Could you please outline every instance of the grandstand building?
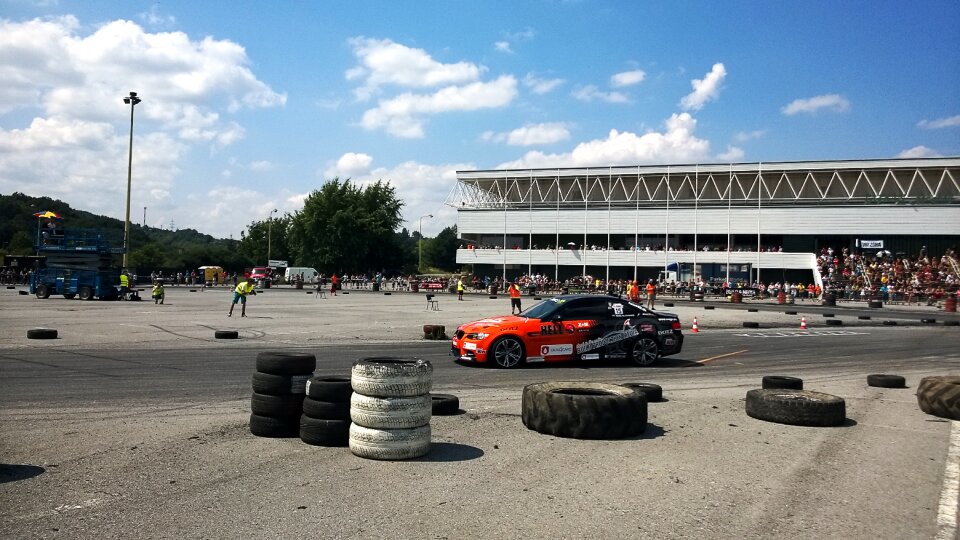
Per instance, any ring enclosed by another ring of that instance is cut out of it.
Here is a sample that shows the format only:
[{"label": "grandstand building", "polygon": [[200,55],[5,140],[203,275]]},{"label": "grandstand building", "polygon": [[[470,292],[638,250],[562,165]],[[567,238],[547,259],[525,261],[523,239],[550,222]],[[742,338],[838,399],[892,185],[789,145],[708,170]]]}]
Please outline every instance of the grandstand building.
[{"label": "grandstand building", "polygon": [[816,257],[826,247],[858,253],[918,254],[922,249],[934,257],[960,245],[960,157],[943,158],[604,167],[513,170],[457,171],[457,185],[447,202],[458,207],[458,231],[461,241],[456,263],[472,267],[474,273],[511,279],[523,274],[541,274],[561,280],[584,274],[607,280],[661,278],[686,280],[695,276],[710,280],[817,280]]}]

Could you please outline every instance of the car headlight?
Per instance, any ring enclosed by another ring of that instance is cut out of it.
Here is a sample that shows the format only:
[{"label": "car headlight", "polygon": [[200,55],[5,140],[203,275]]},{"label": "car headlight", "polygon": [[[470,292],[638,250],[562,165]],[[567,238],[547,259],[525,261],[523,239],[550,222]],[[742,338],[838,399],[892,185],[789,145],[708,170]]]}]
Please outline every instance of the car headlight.
[{"label": "car headlight", "polygon": [[469,339],[478,340],[482,340],[490,336],[490,334],[481,332],[479,333],[472,333],[465,335]]}]

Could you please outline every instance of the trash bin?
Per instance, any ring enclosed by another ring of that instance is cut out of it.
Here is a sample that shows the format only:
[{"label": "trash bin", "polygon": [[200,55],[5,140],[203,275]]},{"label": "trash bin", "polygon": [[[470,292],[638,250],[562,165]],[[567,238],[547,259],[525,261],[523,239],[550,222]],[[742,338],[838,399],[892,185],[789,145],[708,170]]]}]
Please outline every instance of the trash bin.
[{"label": "trash bin", "polygon": [[498,286],[496,285],[490,285],[489,290],[489,294],[494,295],[496,295],[498,291]]},{"label": "trash bin", "polygon": [[375,292],[379,292],[380,290],[380,284],[375,282],[373,284],[373,291]]},{"label": "trash bin", "polygon": [[742,293],[738,291],[736,291],[732,293],[730,298],[732,303],[742,303],[743,299]]},{"label": "trash bin", "polygon": [[419,282],[417,281],[411,281],[410,284],[411,287],[411,291],[415,293],[419,291]]}]

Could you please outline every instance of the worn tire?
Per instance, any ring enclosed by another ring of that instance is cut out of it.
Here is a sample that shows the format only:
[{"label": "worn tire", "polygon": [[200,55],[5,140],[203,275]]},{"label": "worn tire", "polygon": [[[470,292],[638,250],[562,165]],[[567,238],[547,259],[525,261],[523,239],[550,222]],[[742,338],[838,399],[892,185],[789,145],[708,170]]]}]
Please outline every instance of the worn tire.
[{"label": "worn tire", "polygon": [[215,339],[237,339],[239,336],[238,331],[234,330],[215,330],[214,335]]},{"label": "worn tire", "polygon": [[872,317],[868,315],[859,315],[858,318],[858,320],[871,320]]},{"label": "worn tire", "polygon": [[797,315],[798,313],[798,311],[785,311],[784,314],[789,315]]},{"label": "worn tire", "polygon": [[252,377],[252,388],[255,393],[274,395],[299,394],[305,394],[306,383],[310,377],[309,375],[278,375],[265,373],[255,372]]},{"label": "worn tire", "polygon": [[615,439],[637,435],[645,430],[647,422],[647,401],[645,395],[636,389],[614,384],[591,382],[546,382],[525,385],[522,396],[522,421],[527,428],[541,433],[563,437],[582,439]]},{"label": "worn tire", "polygon": [[956,320],[946,320],[948,321],[944,321],[943,325],[946,326],[960,326],[960,321]]},{"label": "worn tire", "polygon": [[349,420],[337,419],[321,419],[302,416],[299,422],[299,432],[301,440],[305,443],[317,446],[340,447],[344,447],[348,445],[350,424]]},{"label": "worn tire", "polygon": [[747,392],[745,409],[748,416],[761,420],[778,423],[792,425],[821,427],[841,425],[845,420],[845,401],[840,397],[824,393],[800,390],[780,389],[755,389]]},{"label": "worn tire", "polygon": [[420,427],[429,424],[432,410],[432,402],[429,395],[410,397],[386,398],[371,397],[358,393],[354,393],[351,398],[349,412],[351,421],[360,426],[373,429],[407,429]]},{"label": "worn tire", "polygon": [[714,310],[715,308],[715,306],[711,305],[705,305],[704,308],[706,310]]},{"label": "worn tire", "polygon": [[32,329],[28,329],[26,335],[28,339],[58,339],[58,330],[54,329],[46,328],[34,328]]},{"label": "worn tire", "polygon": [[827,326],[841,326],[843,325],[843,321],[839,319],[830,319],[826,321],[825,322]]},{"label": "worn tire", "polygon": [[886,326],[895,326],[898,324],[897,321],[891,320],[884,320],[882,324]]},{"label": "worn tire", "polygon": [[869,308],[882,308],[884,303],[880,300],[872,300],[868,302]]},{"label": "worn tire", "polygon": [[429,361],[415,358],[381,357],[361,358],[353,364],[351,375],[351,383],[354,392],[367,396],[376,397],[402,397],[419,396],[429,394],[432,384],[432,377],[433,367]]},{"label": "worn tire", "polygon": [[314,419],[329,420],[338,420],[350,422],[350,402],[333,402],[317,400],[308,397],[303,400],[302,411],[304,416]]},{"label": "worn tire", "polygon": [[435,333],[435,325],[426,324],[421,328],[423,329],[424,339],[435,339],[434,335]]},{"label": "worn tire", "polygon": [[824,313],[823,312],[822,317],[827,318],[831,318],[835,317],[835,314],[833,313]]},{"label": "worn tire", "polygon": [[457,396],[449,394],[434,394],[430,394],[431,401],[432,415],[436,416],[453,415],[459,413],[459,399]]},{"label": "worn tire", "polygon": [[759,328],[760,326],[759,322],[753,321],[744,321],[741,325],[745,328]]},{"label": "worn tire", "polygon": [[306,396],[315,400],[331,402],[344,402],[349,403],[350,397],[353,392],[350,378],[344,377],[312,377],[307,381],[305,389]]},{"label": "worn tire", "polygon": [[431,438],[431,429],[429,425],[408,429],[373,429],[351,424],[349,431],[349,448],[354,455],[364,458],[382,460],[399,460],[416,458],[427,454],[430,450]]},{"label": "worn tire", "polygon": [[316,359],[314,355],[309,353],[283,352],[275,352],[265,351],[258,353],[256,361],[256,371],[280,375],[297,375],[310,374],[315,370],[316,364]]},{"label": "worn tire", "polygon": [[253,393],[251,400],[251,412],[255,415],[279,418],[294,417],[298,417],[302,414],[304,396],[300,394],[274,395]]},{"label": "worn tire", "polygon": [[645,395],[648,403],[655,402],[659,402],[663,401],[663,394],[662,387],[659,385],[651,383],[623,383],[622,386],[636,389]]},{"label": "worn tire", "polygon": [[252,434],[261,437],[296,437],[299,429],[299,418],[293,417],[277,418],[251,414],[249,426]]},{"label": "worn tire", "polygon": [[784,389],[803,390],[803,382],[801,378],[786,376],[764,376],[762,379],[762,389]]},{"label": "worn tire", "polygon": [[867,376],[867,384],[872,387],[891,388],[906,388],[906,381],[904,377],[898,375],[880,374],[871,374]]},{"label": "worn tire", "polygon": [[934,324],[936,323],[936,319],[930,318],[922,318],[920,322],[924,324]]},{"label": "worn tire", "polygon": [[667,307],[675,307],[675,304],[671,302],[666,302],[662,304],[664,305],[662,306]]},{"label": "worn tire", "polygon": [[758,309],[754,308],[750,308],[746,311],[750,312],[754,312],[755,313],[759,311]]},{"label": "worn tire", "polygon": [[931,376],[922,378],[917,388],[918,405],[923,412],[946,419],[960,420],[960,376]]}]

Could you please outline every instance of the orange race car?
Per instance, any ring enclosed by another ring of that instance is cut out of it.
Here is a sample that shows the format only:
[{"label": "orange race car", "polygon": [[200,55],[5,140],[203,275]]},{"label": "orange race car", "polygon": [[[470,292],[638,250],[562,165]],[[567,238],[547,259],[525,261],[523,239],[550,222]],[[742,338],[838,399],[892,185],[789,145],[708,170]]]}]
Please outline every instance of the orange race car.
[{"label": "orange race car", "polygon": [[458,327],[452,340],[452,354],[458,361],[485,363],[505,368],[511,368],[523,362],[553,362],[577,360],[628,359],[637,365],[646,366],[653,363],[660,357],[680,353],[683,339],[679,318],[674,314],[657,312],[615,297],[599,295],[562,295],[542,301],[516,316],[503,316],[484,319],[464,324]]}]

